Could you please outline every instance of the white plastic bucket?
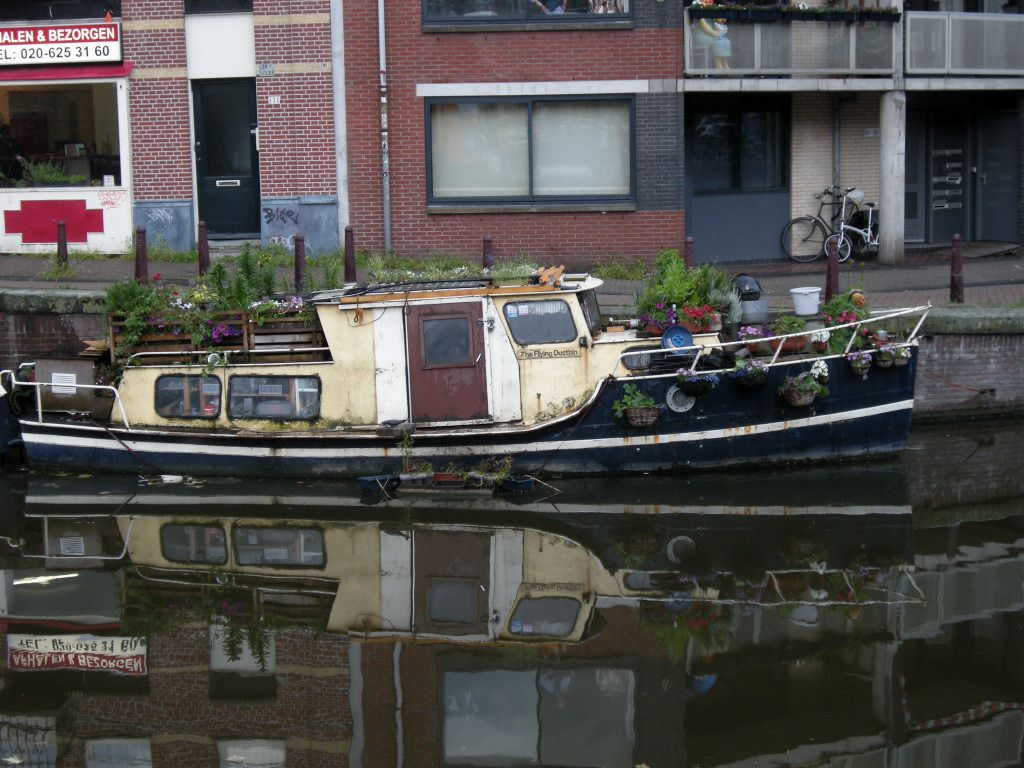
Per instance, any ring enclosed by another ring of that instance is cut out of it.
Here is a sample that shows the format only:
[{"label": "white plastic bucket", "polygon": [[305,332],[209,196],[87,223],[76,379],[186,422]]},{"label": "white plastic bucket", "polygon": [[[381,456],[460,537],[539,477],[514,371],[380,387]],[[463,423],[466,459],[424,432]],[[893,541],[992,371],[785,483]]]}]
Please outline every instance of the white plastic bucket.
[{"label": "white plastic bucket", "polygon": [[798,287],[790,290],[794,306],[795,314],[799,316],[809,316],[817,314],[821,288],[819,287]]}]

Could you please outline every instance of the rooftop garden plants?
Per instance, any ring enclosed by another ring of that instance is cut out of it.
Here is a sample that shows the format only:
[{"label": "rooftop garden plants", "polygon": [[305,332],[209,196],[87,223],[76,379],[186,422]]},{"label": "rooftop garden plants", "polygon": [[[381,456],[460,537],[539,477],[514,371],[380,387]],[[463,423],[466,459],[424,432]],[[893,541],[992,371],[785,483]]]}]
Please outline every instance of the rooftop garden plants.
[{"label": "rooftop garden plants", "polygon": [[687,325],[696,332],[709,331],[718,322],[733,324],[740,320],[740,299],[727,272],[710,263],[689,268],[676,250],[668,250],[659,255],[653,271],[638,295],[636,309],[642,325],[651,325],[662,330],[672,325]]}]

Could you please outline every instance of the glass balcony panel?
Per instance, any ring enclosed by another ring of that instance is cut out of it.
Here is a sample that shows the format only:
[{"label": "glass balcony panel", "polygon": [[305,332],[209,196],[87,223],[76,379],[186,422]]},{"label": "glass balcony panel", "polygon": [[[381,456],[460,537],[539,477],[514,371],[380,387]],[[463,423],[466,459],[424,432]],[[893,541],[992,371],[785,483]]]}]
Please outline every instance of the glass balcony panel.
[{"label": "glass balcony panel", "polygon": [[907,71],[919,73],[944,72],[946,68],[946,34],[949,14],[921,12],[923,13],[907,13],[906,20]]},{"label": "glass balcony panel", "polygon": [[[700,20],[686,20],[687,73],[691,75],[782,75],[861,74],[884,75],[893,73],[894,37],[894,24],[881,22],[859,24],[814,21],[776,22],[727,22],[726,31],[729,41],[726,58],[705,25],[701,27]],[[723,57],[728,66],[723,66]]]},{"label": "glass balcony panel", "polygon": [[906,70],[908,74],[997,75],[1016,75],[1024,71],[1024,15],[996,13],[950,13],[914,12],[907,14]]}]

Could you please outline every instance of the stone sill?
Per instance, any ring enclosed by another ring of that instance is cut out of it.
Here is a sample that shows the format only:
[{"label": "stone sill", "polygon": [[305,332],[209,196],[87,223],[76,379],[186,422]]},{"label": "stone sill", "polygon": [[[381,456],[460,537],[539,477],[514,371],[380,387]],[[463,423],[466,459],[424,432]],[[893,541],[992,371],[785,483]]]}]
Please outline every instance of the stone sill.
[{"label": "stone sill", "polygon": [[425,212],[429,215],[472,214],[544,213],[583,213],[632,212],[636,211],[636,203],[625,203],[544,204],[452,205],[428,205]]}]

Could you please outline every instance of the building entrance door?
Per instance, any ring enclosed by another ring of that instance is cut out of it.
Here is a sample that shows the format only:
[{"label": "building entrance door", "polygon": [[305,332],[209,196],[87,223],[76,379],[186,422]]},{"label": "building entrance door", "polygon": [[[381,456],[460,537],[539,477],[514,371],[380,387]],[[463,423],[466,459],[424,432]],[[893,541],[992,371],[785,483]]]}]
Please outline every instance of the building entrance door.
[{"label": "building entrance door", "polygon": [[966,127],[962,117],[951,114],[941,115],[934,113],[931,117],[932,139],[928,162],[930,196],[931,242],[949,242],[953,234],[960,233],[966,237],[965,204],[967,200],[965,195],[966,147]]},{"label": "building entrance door", "polygon": [[973,167],[976,217],[975,224],[975,239],[1014,243],[1018,240],[1017,225],[1017,192],[1020,151],[1017,139],[1018,125],[1017,115],[1010,113],[982,113],[977,116],[976,141],[976,161]]},{"label": "building entrance door", "polygon": [[255,81],[250,79],[197,81],[192,82],[195,138],[196,171],[199,217],[206,224],[210,238],[258,237],[260,232],[259,207],[259,181]]}]

